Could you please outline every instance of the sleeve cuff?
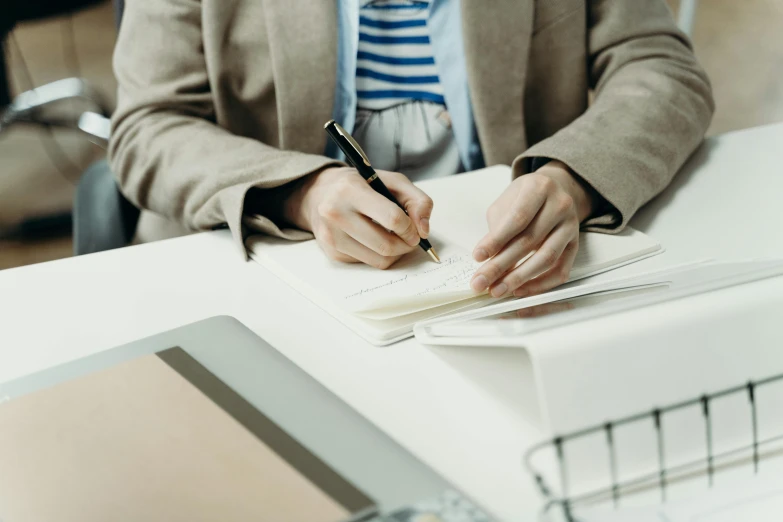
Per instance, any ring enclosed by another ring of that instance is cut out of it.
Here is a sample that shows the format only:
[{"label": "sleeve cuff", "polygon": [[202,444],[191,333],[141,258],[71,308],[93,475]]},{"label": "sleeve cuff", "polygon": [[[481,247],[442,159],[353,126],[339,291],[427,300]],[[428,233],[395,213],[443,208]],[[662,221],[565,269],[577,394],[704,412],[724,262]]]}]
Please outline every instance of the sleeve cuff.
[{"label": "sleeve cuff", "polygon": [[246,227],[249,234],[258,233],[269,235],[292,241],[301,241],[313,239],[314,237],[312,233],[306,231],[293,228],[281,228],[270,219],[259,214],[245,215],[243,218],[243,225]]},{"label": "sleeve cuff", "polygon": [[[249,260],[249,254],[245,245],[245,237],[252,232],[261,233],[292,240],[305,240],[313,238],[312,234],[305,231],[280,227],[267,217],[257,214],[245,215],[244,208],[247,193],[252,188],[274,188],[260,180],[256,182],[251,182],[233,186],[223,190],[220,196],[221,206],[225,221],[230,229],[233,237],[245,260]],[[284,179],[276,180],[274,186],[280,186],[332,165],[344,165],[330,158],[302,154],[297,160],[295,165],[290,165],[290,170],[294,174]]]}]

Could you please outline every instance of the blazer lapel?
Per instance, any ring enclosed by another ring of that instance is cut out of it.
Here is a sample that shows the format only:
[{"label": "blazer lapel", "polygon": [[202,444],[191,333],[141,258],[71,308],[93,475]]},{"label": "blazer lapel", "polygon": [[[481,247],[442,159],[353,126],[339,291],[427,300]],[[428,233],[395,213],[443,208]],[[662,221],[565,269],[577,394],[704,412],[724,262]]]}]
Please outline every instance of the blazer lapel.
[{"label": "blazer lapel", "polygon": [[338,30],[336,0],[265,0],[267,30],[273,67],[278,117],[280,148],[322,155],[326,142],[326,135],[322,126],[332,117],[336,79]]},{"label": "blazer lapel", "polygon": [[491,2],[480,0],[462,0],[463,32],[468,80],[476,125],[486,165],[509,164],[528,147],[524,123],[524,91],[534,18],[534,0],[495,0]]}]

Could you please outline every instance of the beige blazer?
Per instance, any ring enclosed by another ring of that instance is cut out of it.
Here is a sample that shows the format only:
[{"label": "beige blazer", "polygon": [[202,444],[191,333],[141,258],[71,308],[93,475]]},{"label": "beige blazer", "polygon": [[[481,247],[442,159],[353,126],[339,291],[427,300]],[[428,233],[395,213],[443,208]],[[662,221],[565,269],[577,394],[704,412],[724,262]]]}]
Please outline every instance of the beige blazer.
[{"label": "beige blazer", "polygon": [[[336,0],[128,0],[114,58],[119,87],[118,108],[113,118],[110,161],[126,196],[137,205],[192,229],[208,229],[227,224],[241,246],[246,226],[283,237],[300,238],[305,236],[281,229],[264,216],[243,216],[244,199],[250,187],[273,188],[335,163],[322,155],[327,138],[322,126],[332,115],[336,79],[337,39]],[[468,80],[479,139],[487,165],[511,164],[517,176],[530,171],[529,158],[545,157],[564,161],[610,203],[613,210],[586,223],[591,229],[621,230],[638,208],[662,190],[702,140],[714,110],[709,81],[693,55],[687,38],[677,30],[664,0],[461,0]]]}]

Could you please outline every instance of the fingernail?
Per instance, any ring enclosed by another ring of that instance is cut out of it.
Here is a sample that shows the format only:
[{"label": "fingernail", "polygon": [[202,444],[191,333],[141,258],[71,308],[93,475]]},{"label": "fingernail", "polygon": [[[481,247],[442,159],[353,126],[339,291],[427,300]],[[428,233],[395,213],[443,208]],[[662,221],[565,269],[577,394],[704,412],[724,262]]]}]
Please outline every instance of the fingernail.
[{"label": "fingernail", "polygon": [[475,260],[479,262],[483,262],[484,261],[489,257],[487,253],[484,249],[479,248],[479,249],[474,250],[474,251],[473,255]]},{"label": "fingernail", "polygon": [[429,222],[429,218],[421,218],[420,223],[421,230],[423,234],[425,237],[429,234],[430,226]]},{"label": "fingernail", "polygon": [[482,292],[487,289],[488,285],[488,279],[483,275],[478,275],[471,283],[471,287],[474,291],[478,292]]},{"label": "fingernail", "polygon": [[508,286],[504,283],[500,283],[500,284],[493,288],[491,292],[492,296],[497,298],[501,297],[506,294],[508,290]]},{"label": "fingernail", "polygon": [[523,289],[519,289],[514,292],[514,296],[519,298],[524,297],[528,294],[528,291]]}]

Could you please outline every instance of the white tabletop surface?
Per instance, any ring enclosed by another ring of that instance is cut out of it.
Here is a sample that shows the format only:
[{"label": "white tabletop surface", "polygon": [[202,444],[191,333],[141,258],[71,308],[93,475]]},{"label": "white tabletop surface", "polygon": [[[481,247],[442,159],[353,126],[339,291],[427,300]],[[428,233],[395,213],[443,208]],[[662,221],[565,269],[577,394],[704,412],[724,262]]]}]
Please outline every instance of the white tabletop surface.
[{"label": "white tabletop surface", "polygon": [[[433,348],[411,340],[382,349],[369,345],[254,262],[243,262],[227,232],[220,231],[0,272],[0,382],[12,379],[172,328],[215,315],[231,315],[243,322],[403,445],[504,520],[534,520],[540,501],[519,460],[525,449],[541,438],[529,366],[524,351],[509,349]],[[666,255],[646,262],[647,266],[702,258],[783,256],[783,213],[778,194],[783,194],[783,123],[709,139],[668,190],[641,212],[632,224],[665,244]]]}]

